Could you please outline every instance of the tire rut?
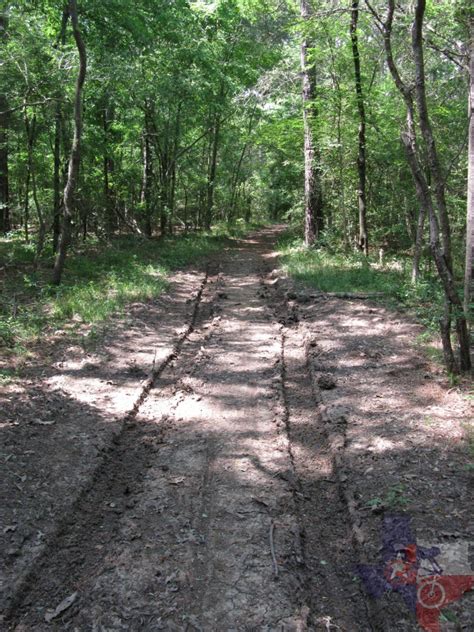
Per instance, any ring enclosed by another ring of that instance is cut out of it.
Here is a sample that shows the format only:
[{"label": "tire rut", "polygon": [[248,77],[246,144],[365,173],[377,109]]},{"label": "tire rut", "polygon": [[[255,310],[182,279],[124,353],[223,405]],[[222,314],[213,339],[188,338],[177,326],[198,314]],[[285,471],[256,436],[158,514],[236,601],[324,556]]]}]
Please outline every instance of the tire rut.
[{"label": "tire rut", "polygon": [[[94,473],[89,486],[83,490],[69,515],[64,518],[43,554],[16,590],[6,611],[5,622],[9,629],[40,630],[44,624],[44,614],[47,606],[53,608],[66,596],[75,591],[80,591],[83,585],[105,561],[103,554],[116,533],[120,521],[124,513],[133,509],[133,498],[140,488],[141,483],[169,429],[171,416],[164,413],[157,424],[142,424],[137,418],[152,391],[162,386],[169,391],[170,385],[178,385],[178,378],[166,379],[166,370],[174,368],[184,354],[183,349],[193,333],[210,319],[213,313],[214,293],[208,297],[218,284],[218,275],[214,280],[212,270],[208,267],[195,297],[190,321],[176,341],[171,351],[158,366],[153,366],[149,376],[142,385],[131,410],[124,417],[121,430],[113,439],[102,462]],[[180,397],[171,392],[174,401],[169,413],[178,405]],[[46,629],[55,629],[55,622]]]},{"label": "tire rut", "polygon": [[318,358],[317,339],[310,337],[305,323],[300,323],[297,303],[287,298],[293,294],[268,279],[264,283],[275,318],[281,325],[281,387],[282,417],[288,440],[288,449],[295,479],[295,499],[302,537],[302,547],[305,566],[306,589],[310,626],[316,630],[338,629],[347,632],[381,632],[391,629],[380,607],[360,589],[359,582],[354,583],[357,564],[361,562],[364,540],[356,505],[344,466],[344,451],[346,447],[346,418],[336,410],[332,413],[324,406],[317,373],[325,370]]}]

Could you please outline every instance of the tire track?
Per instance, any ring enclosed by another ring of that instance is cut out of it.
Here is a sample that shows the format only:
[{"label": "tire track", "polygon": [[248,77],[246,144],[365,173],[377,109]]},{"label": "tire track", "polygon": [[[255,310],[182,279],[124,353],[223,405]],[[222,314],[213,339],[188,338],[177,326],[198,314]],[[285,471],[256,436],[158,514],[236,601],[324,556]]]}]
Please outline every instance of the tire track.
[{"label": "tire track", "polygon": [[[133,496],[137,491],[158,447],[163,441],[169,425],[169,416],[162,416],[160,424],[142,424],[137,421],[137,415],[151,394],[164,379],[166,370],[177,363],[190,336],[211,317],[214,294],[203,304],[206,291],[210,292],[209,285],[217,285],[216,281],[211,281],[212,273],[208,267],[193,302],[193,309],[189,323],[174,344],[172,349],[157,367],[153,366],[148,378],[144,381],[131,409],[124,417],[120,428],[102,461],[95,470],[88,485],[81,492],[70,512],[60,523],[48,542],[42,555],[21,579],[9,601],[5,615],[5,621],[9,629],[16,629],[39,630],[41,618],[34,614],[34,605],[37,611],[46,606],[54,606],[81,584],[82,579],[91,575],[102,562],[101,551],[106,551],[123,513],[133,508]],[[179,404],[179,395],[175,398],[174,407]]]}]

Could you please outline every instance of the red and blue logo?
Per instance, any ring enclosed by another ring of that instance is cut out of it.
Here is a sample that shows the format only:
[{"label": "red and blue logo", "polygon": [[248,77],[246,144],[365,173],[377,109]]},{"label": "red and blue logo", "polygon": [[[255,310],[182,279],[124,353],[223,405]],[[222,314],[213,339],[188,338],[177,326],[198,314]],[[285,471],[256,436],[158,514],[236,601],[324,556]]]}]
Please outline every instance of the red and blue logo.
[{"label": "red and blue logo", "polygon": [[410,610],[414,613],[421,628],[427,632],[440,632],[440,617],[442,609],[449,604],[459,600],[465,592],[474,589],[474,574],[446,574],[437,561],[442,554],[440,546],[426,547],[417,545],[411,529],[411,517],[403,515],[386,515],[383,520],[382,535],[382,561],[375,565],[359,565],[357,571],[362,580],[366,590],[372,597],[379,598],[387,592],[392,591],[399,593]]}]

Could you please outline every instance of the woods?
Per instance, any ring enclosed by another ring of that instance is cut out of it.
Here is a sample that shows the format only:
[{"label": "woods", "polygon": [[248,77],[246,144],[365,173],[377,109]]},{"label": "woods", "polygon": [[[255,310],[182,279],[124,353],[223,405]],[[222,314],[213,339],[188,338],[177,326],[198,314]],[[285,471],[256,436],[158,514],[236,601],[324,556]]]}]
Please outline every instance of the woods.
[{"label": "woods", "polygon": [[[470,76],[472,113],[472,9],[468,0],[430,0],[398,4],[391,0],[329,2],[256,0],[107,2],[43,0],[34,2],[4,1],[0,9],[0,229],[5,236],[2,248],[12,254],[19,243],[30,249],[30,283],[60,285],[68,269],[67,254],[95,242],[105,247],[123,234],[148,239],[211,230],[213,226],[258,221],[284,221],[300,230],[306,248],[364,258],[356,265],[372,267],[386,260],[403,271],[406,297],[434,315],[439,324],[445,364],[450,374],[471,369],[469,333],[472,255],[472,115],[466,115]],[[6,323],[11,317],[11,297],[4,291],[1,309]]]}]

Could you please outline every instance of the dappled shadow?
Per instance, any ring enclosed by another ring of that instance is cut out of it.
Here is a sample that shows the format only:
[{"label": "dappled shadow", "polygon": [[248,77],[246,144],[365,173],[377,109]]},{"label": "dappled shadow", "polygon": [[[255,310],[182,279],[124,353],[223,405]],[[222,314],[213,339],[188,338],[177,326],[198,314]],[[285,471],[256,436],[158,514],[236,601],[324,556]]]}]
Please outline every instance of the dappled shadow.
[{"label": "dappled shadow", "polygon": [[[13,490],[23,467],[29,468],[24,495],[6,511],[34,525],[46,524],[69,510],[61,482],[69,477],[69,489],[84,482],[80,472],[92,472],[103,457],[92,487],[75,502],[73,512],[41,566],[36,569],[13,617],[24,624],[23,630],[70,629],[176,630],[293,629],[305,619],[303,604],[311,606],[313,629],[324,630],[332,623],[347,632],[366,631],[369,625],[362,589],[354,579],[354,565],[360,561],[378,562],[381,518],[385,511],[409,511],[420,541],[474,540],[469,472],[464,468],[465,458],[461,421],[467,414],[466,404],[435,375],[426,359],[410,347],[416,329],[412,325],[394,322],[386,310],[368,305],[359,307],[338,301],[297,307],[301,325],[286,329],[284,341],[256,272],[269,270],[258,258],[271,233],[262,240],[256,236],[222,262],[223,293],[175,363],[156,385],[131,426],[112,442],[120,423],[100,407],[42,389],[30,392],[29,402],[44,411],[50,396],[63,418],[51,426],[35,426],[32,420],[6,430],[14,474],[6,483]],[[392,632],[418,629],[398,595],[387,595],[382,605],[393,620]],[[315,393],[304,344],[308,337],[314,342],[312,357],[314,376],[330,372],[337,384],[333,390]],[[81,597],[56,623],[46,626],[43,612],[77,590]],[[366,541],[363,548],[355,544],[352,520],[344,494],[349,489]],[[453,610],[461,626],[472,627],[473,604],[468,595]],[[68,379],[87,385],[87,367],[65,367]],[[25,433],[31,445],[20,454],[14,443],[15,433]],[[127,380],[118,370],[97,375]],[[20,529],[3,534],[12,540]],[[56,459],[58,467],[47,470],[48,463]],[[35,517],[44,506],[44,522]],[[276,553],[272,560],[270,532]],[[342,471],[336,471],[335,452]],[[280,579],[275,581],[275,561]]]}]

